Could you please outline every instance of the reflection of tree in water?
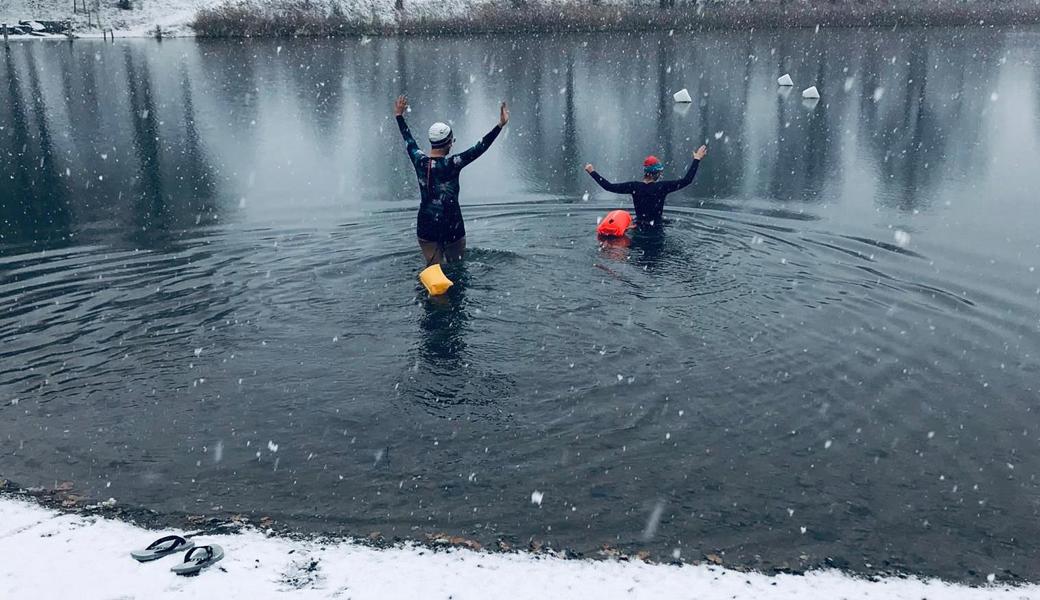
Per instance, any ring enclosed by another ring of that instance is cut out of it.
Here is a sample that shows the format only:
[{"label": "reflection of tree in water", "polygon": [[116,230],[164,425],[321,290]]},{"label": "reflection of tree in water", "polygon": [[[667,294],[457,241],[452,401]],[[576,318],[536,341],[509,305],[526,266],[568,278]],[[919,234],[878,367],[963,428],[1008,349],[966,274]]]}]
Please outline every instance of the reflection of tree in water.
[{"label": "reflection of tree in water", "polygon": [[[212,214],[215,185],[212,169],[196,124],[189,69],[182,65],[178,98],[159,103],[141,48],[123,47],[121,62],[126,71],[126,93],[102,104],[99,73],[120,72],[110,58],[120,59],[119,50],[51,52],[26,45],[27,60],[21,65],[12,52],[6,53],[6,91],[10,101],[0,106],[0,115],[11,123],[0,138],[0,147],[10,147],[0,187],[5,197],[13,199],[0,210],[12,212],[7,239],[67,239],[74,213],[78,227],[93,234],[130,236],[136,245],[155,243],[154,231],[186,227],[198,222],[200,213]],[[51,119],[65,117],[69,125],[60,140],[53,137]],[[91,228],[92,222],[127,222],[132,226],[117,230]],[[53,73],[54,85],[46,86],[35,62],[46,61],[46,73]],[[169,124],[165,133],[161,121]]]},{"label": "reflection of tree in water", "polygon": [[[547,86],[552,87],[552,83],[547,83],[542,64],[534,61],[544,58],[540,56],[531,60],[503,60],[502,76],[510,85],[509,99],[512,103],[512,122],[509,126],[522,135],[513,135],[508,139],[513,146],[511,151],[516,157],[517,168],[532,187],[543,188],[548,180],[559,179],[556,175],[559,171],[550,156],[546,154],[548,142],[542,118],[547,111],[543,99]],[[552,152],[557,152],[560,146],[558,142]],[[511,46],[513,51],[518,51],[514,42]],[[555,56],[552,64],[556,63]]]},{"label": "reflection of tree in water", "polygon": [[[983,68],[973,67],[967,53],[978,47],[995,48],[993,55],[999,55],[1002,45],[990,39],[979,40],[980,45],[960,44],[949,47],[941,41],[935,44],[924,38],[897,44],[883,37],[867,51],[863,65],[864,85],[860,95],[860,139],[864,140],[882,175],[878,180],[884,191],[877,200],[882,205],[909,211],[925,208],[923,203],[934,196],[933,190],[951,176],[970,166],[970,153],[962,153],[958,147],[966,140],[983,141],[980,115],[990,87],[1000,69],[982,60]],[[898,64],[907,70],[891,73],[880,49],[898,47]],[[890,72],[888,80],[881,75]]]},{"label": "reflection of tree in water", "polygon": [[67,112],[73,125],[67,133],[79,149],[90,147],[92,152],[97,152],[96,144],[100,141],[102,109],[100,99],[103,95],[98,88],[98,70],[101,66],[91,53],[79,53],[63,52],[58,55],[59,69]]},{"label": "reflection of tree in water", "polygon": [[[110,82],[115,70],[116,48],[106,49],[99,53],[92,48],[77,45],[74,51],[60,52],[55,56],[60,74],[63,99],[69,125],[64,134],[66,144],[71,146],[66,165],[69,170],[68,183],[77,225],[94,220],[118,221],[125,212],[120,202],[125,195],[127,173],[126,166],[135,163],[134,149],[122,139],[124,131],[120,126],[125,122],[125,96],[106,95],[106,83],[111,88]],[[105,198],[106,202],[83,202],[87,198]],[[61,114],[57,106],[50,106],[49,110]]]},{"label": "reflection of tree in water", "polygon": [[[694,187],[669,198],[673,207],[691,196],[750,194],[786,202],[812,198],[832,180],[851,177],[839,168],[863,163],[842,154],[858,151],[878,175],[879,200],[910,211],[956,175],[986,166],[976,160],[988,135],[981,130],[1005,37],[998,33],[970,32],[951,40],[868,31],[754,37],[754,46],[741,36],[693,36],[693,43],[662,34],[643,35],[636,50],[618,51],[614,37],[543,37],[528,43],[500,37],[486,41],[404,39],[378,40],[344,49],[320,43],[310,70],[284,74],[294,85],[271,90],[287,54],[269,68],[259,57],[274,55],[274,47],[259,42],[227,43],[196,42],[198,62],[185,59],[177,76],[163,67],[181,53],[134,46],[87,52],[14,48],[2,58],[9,76],[0,83],[10,101],[0,103],[0,118],[13,125],[0,132],[0,144],[5,152],[0,189],[8,199],[2,213],[15,225],[7,237],[38,237],[25,223],[47,223],[72,209],[77,223],[135,215],[133,225],[160,228],[189,225],[212,207],[220,172],[240,172],[242,189],[257,161],[259,93],[276,101],[289,95],[321,140],[335,147],[345,143],[332,138],[338,119],[355,119],[346,153],[364,153],[366,173],[344,177],[386,197],[386,187],[400,187],[411,200],[415,184],[387,107],[394,93],[407,88],[417,97],[412,129],[420,133],[433,117],[462,119],[460,146],[482,135],[494,116],[483,113],[498,97],[512,101],[514,120],[490,161],[511,155],[508,173],[492,173],[479,166],[469,178],[573,197],[593,187],[579,168],[588,160],[613,179],[639,178],[638,161],[649,151],[662,152],[671,176],[677,176],[702,135],[724,130],[729,142],[716,141]],[[824,79],[824,99],[812,111],[804,108],[797,92],[810,79]],[[773,100],[775,71],[793,71],[799,84],[791,97]],[[687,86],[697,99],[686,116],[675,110],[670,93]],[[212,133],[201,127],[202,106],[221,113]],[[53,135],[65,113],[73,126],[66,137]],[[397,78],[375,77],[377,69],[396,66]],[[844,94],[845,65],[857,86]],[[109,102],[105,90],[126,88]],[[878,103],[870,97],[876,88],[886,88]]]},{"label": "reflection of tree in water", "polygon": [[184,136],[179,141],[179,152],[183,159],[173,164],[177,174],[172,193],[184,202],[186,207],[211,216],[216,209],[212,201],[216,192],[216,184],[209,157],[206,154],[198,131],[190,75],[186,66],[182,64],[180,81],[184,116]]},{"label": "reflection of tree in water", "polygon": [[[2,243],[25,243],[41,244],[66,238],[69,231],[69,220],[67,190],[59,172],[37,68],[29,45],[20,45],[25,56],[28,90],[24,89],[23,79],[14,60],[14,51],[9,49],[3,53],[7,84],[5,92],[6,100],[0,104],[0,122],[5,126],[0,135],[0,152],[5,158],[0,164],[0,214],[4,222]],[[31,99],[31,107],[25,104],[26,95]]]},{"label": "reflection of tree in water", "polygon": [[1036,139],[1040,140],[1040,57],[1038,57],[1033,61],[1034,71],[1034,84],[1036,88],[1034,95],[1034,99],[1035,105],[1033,122],[1036,128]]},{"label": "reflection of tree in water", "polygon": [[161,127],[151,72],[146,59],[137,59],[128,46],[124,53],[127,75],[134,148],[139,170],[133,180],[133,216],[137,230],[146,233],[140,237],[142,242],[155,241],[154,231],[166,232],[196,224],[210,224],[214,211],[215,180],[209,160],[204,153],[196,122],[190,76],[182,64],[179,81],[183,118],[182,125],[167,136]]},{"label": "reflection of tree in water", "polygon": [[908,85],[905,92],[902,111],[904,116],[901,139],[894,139],[888,154],[894,158],[900,154],[905,158],[883,162],[882,172],[887,176],[882,181],[896,180],[902,182],[901,193],[883,195],[882,203],[887,204],[886,200],[893,197],[898,198],[897,205],[901,210],[908,211],[921,207],[919,190],[929,188],[936,170],[930,168],[929,156],[937,150],[942,152],[944,138],[940,123],[932,119],[925,93],[928,74],[928,53],[926,44],[912,44],[910,48]]},{"label": "reflection of tree in water", "polygon": [[556,47],[543,44],[520,51],[536,53],[528,60],[508,60],[502,68],[512,90],[507,93],[512,103],[513,120],[509,126],[515,130],[509,138],[510,153],[515,155],[517,167],[521,173],[534,187],[573,197],[585,190],[585,182],[579,176],[580,152],[578,131],[580,110],[577,104],[576,78],[573,49]]},{"label": "reflection of tree in water", "polygon": [[[829,122],[830,110],[830,102],[810,101],[802,103],[802,108],[811,107],[808,117],[808,126],[802,129],[807,133],[803,138],[804,170],[802,195],[807,200],[821,200],[820,193],[828,175],[834,173],[836,151],[837,135],[831,135],[841,130],[839,124]],[[819,60],[815,81],[828,81],[828,76],[826,67],[831,61]]]},{"label": "reflection of tree in water", "polygon": [[670,92],[669,75],[675,62],[674,37],[669,37],[658,40],[657,57],[657,92],[658,96],[657,109],[657,132],[663,144],[662,148],[667,158],[675,155],[675,145],[673,141],[674,130],[672,125],[675,118],[674,103]]},{"label": "reflection of tree in water", "polygon": [[406,54],[406,38],[402,36],[398,36],[395,40],[395,59],[397,79],[399,83],[398,88],[403,92],[409,91],[409,75],[408,62]]},{"label": "reflection of tree in water", "polygon": [[[941,150],[941,132],[925,132],[925,127],[938,125],[924,122],[930,121],[925,93],[928,74],[927,44],[912,44],[909,49],[908,70],[905,75],[906,85],[901,89],[886,89],[886,82],[882,77],[884,66],[880,53],[880,47],[888,48],[888,44],[876,44],[868,51],[865,71],[866,83],[861,91],[860,106],[871,142],[871,155],[876,158],[883,177],[880,182],[885,191],[878,200],[882,204],[895,206],[905,210],[915,209],[920,192],[928,183],[921,180],[922,170],[927,163],[925,156],[937,141]],[[923,136],[931,138],[930,146],[924,147]]]},{"label": "reflection of tree in water", "polygon": [[210,83],[213,91],[211,95],[219,101],[224,126],[221,134],[234,141],[236,152],[247,151],[256,147],[255,128],[251,124],[259,118],[258,103],[258,91],[264,85],[257,74],[255,42],[238,42],[231,44],[224,40],[214,41],[202,40],[194,43],[200,45],[199,61],[203,72],[220,74],[217,80]]},{"label": "reflection of tree in water", "polygon": [[[714,38],[712,45],[704,52],[693,55],[699,64],[701,92],[696,99],[696,109],[700,111],[700,131],[690,131],[682,128],[677,133],[683,141],[679,153],[674,156],[673,165],[685,171],[693,151],[707,140],[710,149],[708,162],[709,168],[698,172],[696,188],[709,191],[701,194],[717,197],[732,197],[740,192],[742,159],[745,149],[746,114],[751,82],[751,63],[748,58],[752,51],[750,38]],[[712,55],[710,62],[701,59],[700,55],[708,52]],[[722,138],[715,139],[715,132],[722,132]],[[692,138],[685,142],[687,136]]]},{"label": "reflection of tree in water", "polygon": [[[817,202],[822,200],[820,194],[828,175],[835,175],[834,166],[839,163],[835,146],[836,138],[830,134],[835,123],[829,122],[833,105],[842,99],[835,93],[818,102],[802,101],[799,88],[784,94],[778,94],[776,100],[777,118],[775,128],[776,142],[773,146],[775,153],[772,173],[766,186],[769,196],[784,202]],[[804,55],[804,61],[809,63],[803,71],[814,70],[808,78],[814,81],[826,81],[828,76],[826,68],[832,59],[823,41],[818,41],[813,35],[805,44],[805,38],[790,41],[784,38],[779,41],[777,63],[782,71],[786,57]]]},{"label": "reflection of tree in water", "polygon": [[565,68],[566,72],[563,123],[563,137],[559,160],[553,171],[559,187],[568,195],[573,197],[581,193],[585,182],[575,176],[580,159],[578,152],[578,143],[575,98],[574,63],[572,54],[569,50],[565,56]]},{"label": "reflection of tree in water", "polygon": [[[480,61],[473,58],[464,42],[441,40],[435,45],[425,40],[396,40],[381,59],[395,65],[397,85],[415,95],[417,116],[412,118],[412,129],[423,126],[416,119],[443,118],[438,112],[471,102],[462,89],[484,87],[483,96],[494,94],[511,101],[514,118],[507,143],[516,174],[530,189],[574,196],[591,187],[579,168],[586,162],[594,162],[617,180],[639,178],[638,163],[649,151],[659,155],[668,165],[668,177],[680,177],[705,134],[725,130],[729,140],[714,143],[711,166],[699,175],[697,189],[724,195],[735,194],[740,182],[738,157],[746,150],[741,131],[749,96],[751,67],[745,57],[752,45],[750,36],[733,43],[717,36],[712,50],[692,49],[665,33],[641,36],[641,47],[635,52],[615,52],[611,39],[557,36],[524,43],[506,39],[489,40]],[[687,84],[698,99],[685,115],[676,111],[671,93]],[[482,73],[485,68],[489,74],[470,84],[464,75]],[[676,199],[696,193],[691,189],[676,195]]]},{"label": "reflection of tree in water", "polygon": [[1033,121],[1036,131],[1035,138],[1040,140],[1040,56],[1035,56],[1033,63],[1033,76],[1035,89],[1033,97],[1034,102]]},{"label": "reflection of tree in water", "polygon": [[860,90],[859,102],[860,106],[860,126],[867,125],[866,130],[870,133],[868,137],[873,138],[877,132],[880,108],[880,104],[871,97],[875,90],[884,90],[881,77],[884,70],[879,39],[875,39],[872,43],[863,45],[864,54],[859,71],[863,80],[863,84]]},{"label": "reflection of tree in water", "polygon": [[303,120],[313,126],[313,134],[318,140],[325,152],[329,152],[337,145],[343,105],[343,90],[345,47],[339,43],[329,44],[321,42],[316,45],[309,44],[293,48],[300,52],[307,51],[310,58],[301,65],[298,60],[291,60],[289,71],[292,90],[302,110]]},{"label": "reflection of tree in water", "polygon": [[801,128],[787,127],[787,123],[800,119],[805,109],[797,104],[797,101],[777,96],[777,114],[775,151],[773,176],[768,181],[768,196],[784,202],[805,200],[806,183],[805,176],[808,171],[805,165],[808,159],[805,146],[812,141],[806,139]]},{"label": "reflection of tree in water", "polygon": [[141,60],[139,65],[130,46],[125,46],[124,51],[124,60],[126,65],[128,94],[130,102],[133,143],[139,168],[136,176],[133,181],[134,216],[138,229],[163,228],[164,207],[162,174],[160,167],[160,134],[158,124],[158,115],[155,109],[150,73],[146,61]]}]

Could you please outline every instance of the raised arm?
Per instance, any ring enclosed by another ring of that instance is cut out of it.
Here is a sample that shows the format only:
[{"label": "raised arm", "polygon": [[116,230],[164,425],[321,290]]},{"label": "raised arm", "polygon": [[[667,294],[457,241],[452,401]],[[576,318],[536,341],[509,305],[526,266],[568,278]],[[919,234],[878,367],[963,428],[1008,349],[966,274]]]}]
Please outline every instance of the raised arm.
[{"label": "raised arm", "polygon": [[410,159],[414,162],[422,154],[419,147],[406,123],[403,115],[407,108],[408,104],[406,97],[402,95],[396,99],[394,109],[396,120],[401,134],[406,144],[406,151]]},{"label": "raised arm", "polygon": [[628,182],[616,184],[609,181],[596,172],[592,164],[587,164],[585,169],[598,185],[608,192],[620,194],[633,193],[633,182]]},{"label": "raised arm", "polygon": [[680,190],[690,185],[693,181],[699,166],[700,160],[706,156],[707,152],[707,147],[703,145],[698,150],[693,153],[693,159],[685,175],[680,180],[668,180],[659,182],[658,185],[668,193]]},{"label": "raised arm", "polygon": [[508,123],[509,117],[509,113],[506,102],[502,102],[500,109],[500,119],[498,124],[478,142],[474,146],[455,156],[454,160],[460,169],[466,166],[481,156],[488,149],[504,127]]}]

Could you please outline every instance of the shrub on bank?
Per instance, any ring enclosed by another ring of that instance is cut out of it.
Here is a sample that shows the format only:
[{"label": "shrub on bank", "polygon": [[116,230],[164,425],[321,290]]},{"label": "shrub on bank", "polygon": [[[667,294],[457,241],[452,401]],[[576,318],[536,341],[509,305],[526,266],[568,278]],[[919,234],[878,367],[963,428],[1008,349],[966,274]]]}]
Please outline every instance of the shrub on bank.
[{"label": "shrub on bank", "polygon": [[343,36],[369,34],[446,34],[664,29],[688,30],[830,26],[955,25],[1040,23],[1040,0],[1008,0],[1000,3],[977,0],[897,0],[865,2],[854,0],[663,0],[633,2],[512,0],[494,3],[486,0],[344,0],[228,0],[223,4],[199,11],[192,26],[198,35],[208,37],[230,37]]},{"label": "shrub on bank", "polygon": [[373,15],[364,16],[355,8],[347,8],[337,2],[324,2],[320,0],[277,0],[265,1],[243,0],[229,0],[217,6],[200,10],[191,24],[198,35],[206,37],[241,37],[348,36],[360,35],[375,29],[381,29]]}]

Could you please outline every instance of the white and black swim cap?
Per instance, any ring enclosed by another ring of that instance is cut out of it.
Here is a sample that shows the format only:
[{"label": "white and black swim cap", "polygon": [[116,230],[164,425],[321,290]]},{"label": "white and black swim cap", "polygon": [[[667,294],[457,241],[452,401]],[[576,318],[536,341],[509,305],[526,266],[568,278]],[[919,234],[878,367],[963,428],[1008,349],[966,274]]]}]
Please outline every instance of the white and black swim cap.
[{"label": "white and black swim cap", "polygon": [[453,140],[451,127],[444,123],[438,122],[430,127],[428,135],[429,135],[429,140],[433,148],[439,148],[449,145]]}]

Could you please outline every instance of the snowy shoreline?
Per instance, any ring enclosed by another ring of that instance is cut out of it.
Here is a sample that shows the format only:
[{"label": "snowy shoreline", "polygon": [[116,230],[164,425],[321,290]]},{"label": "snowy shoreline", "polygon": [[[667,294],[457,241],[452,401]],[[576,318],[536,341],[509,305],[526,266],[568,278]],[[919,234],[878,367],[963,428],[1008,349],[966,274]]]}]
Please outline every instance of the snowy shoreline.
[{"label": "snowy shoreline", "polygon": [[[226,559],[194,578],[182,578],[169,571],[184,555],[169,557],[150,563],[136,563],[128,553],[168,533],[189,535],[182,531],[150,531],[116,519],[58,512],[29,501],[3,497],[0,506],[0,589],[5,597],[64,598],[73,584],[81,596],[92,598],[180,597],[265,598],[279,592],[291,591],[300,598],[485,598],[490,595],[508,598],[540,598],[560,596],[571,598],[753,598],[757,599],[832,598],[949,599],[1036,598],[1040,593],[1038,585],[973,587],[915,578],[861,579],[832,570],[777,576],[742,572],[711,565],[680,566],[614,561],[571,560],[520,553],[496,554],[457,549],[438,551],[409,544],[381,550],[356,543],[295,540],[266,534],[250,527],[237,534],[198,535],[192,538],[197,544],[218,543],[226,553]],[[58,577],[48,573],[57,565]]]},{"label": "snowy shoreline", "polygon": [[[444,35],[661,30],[728,30],[821,27],[960,26],[1014,26],[1040,23],[1040,1],[1018,0],[996,4],[972,3],[968,4],[937,0],[911,2],[903,0],[872,4],[817,2],[784,3],[774,0],[749,4],[741,2],[697,3],[673,2],[673,8],[661,9],[657,3],[643,4],[614,0],[591,4],[554,0],[531,0],[518,7],[485,0],[403,0],[403,8],[392,0],[132,0],[133,10],[119,9],[116,2],[97,3],[90,13],[72,12],[68,4],[54,0],[9,0],[0,6],[0,23],[15,25],[34,21],[69,22],[74,37],[100,38],[111,32],[117,37],[281,37],[384,36],[430,34]],[[12,40],[41,39],[67,36],[12,36]]]}]

